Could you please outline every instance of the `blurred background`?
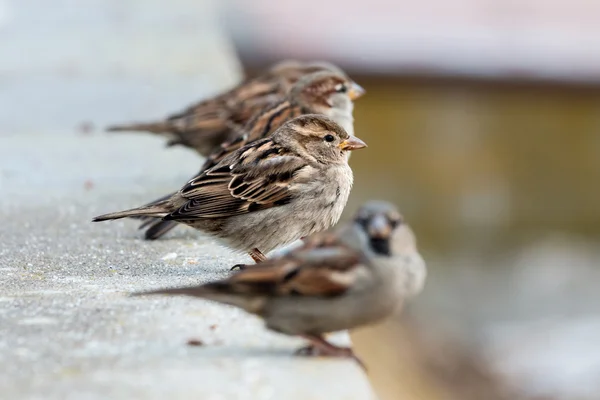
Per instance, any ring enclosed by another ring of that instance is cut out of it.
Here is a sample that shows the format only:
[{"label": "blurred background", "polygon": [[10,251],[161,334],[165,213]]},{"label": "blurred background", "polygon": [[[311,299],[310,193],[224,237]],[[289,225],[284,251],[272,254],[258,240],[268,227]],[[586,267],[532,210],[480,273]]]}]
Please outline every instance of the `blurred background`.
[{"label": "blurred background", "polygon": [[[104,135],[101,128],[108,123],[159,118],[234,84],[245,74],[254,74],[273,62],[287,58],[328,60],[342,66],[368,93],[355,104],[356,132],[370,147],[352,157],[356,184],[345,216],[350,215],[365,200],[376,197],[396,202],[416,232],[423,255],[429,266],[429,278],[424,293],[409,305],[402,319],[352,334],[358,350],[369,366],[369,376],[382,399],[599,399],[600,387],[600,141],[600,2],[548,0],[368,1],[329,0],[245,1],[178,0],[167,2],[134,0],[70,1],[0,0],[0,138],[40,132],[67,140],[75,134]],[[138,184],[137,191],[152,185],[148,198],[179,186],[187,175]],[[133,169],[161,161],[133,153],[126,163]],[[2,171],[1,180],[18,179],[19,171]]]}]

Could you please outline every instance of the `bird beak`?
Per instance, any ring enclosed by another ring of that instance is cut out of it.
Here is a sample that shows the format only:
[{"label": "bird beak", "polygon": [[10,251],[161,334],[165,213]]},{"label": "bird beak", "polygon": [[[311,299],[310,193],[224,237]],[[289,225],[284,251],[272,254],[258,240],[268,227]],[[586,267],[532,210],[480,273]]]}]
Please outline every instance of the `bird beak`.
[{"label": "bird beak", "polygon": [[355,82],[352,82],[349,89],[348,94],[351,100],[353,100],[353,101],[357,99],[366,93],[365,89],[363,88]]},{"label": "bird beak", "polygon": [[375,216],[369,221],[368,226],[368,233],[371,238],[382,239],[388,239],[391,235],[392,229],[387,219],[384,215],[379,214]]},{"label": "bird beak", "polygon": [[351,136],[351,137],[343,141],[338,145],[340,149],[346,151],[350,151],[367,147],[366,143],[364,142],[360,139],[354,136]]}]

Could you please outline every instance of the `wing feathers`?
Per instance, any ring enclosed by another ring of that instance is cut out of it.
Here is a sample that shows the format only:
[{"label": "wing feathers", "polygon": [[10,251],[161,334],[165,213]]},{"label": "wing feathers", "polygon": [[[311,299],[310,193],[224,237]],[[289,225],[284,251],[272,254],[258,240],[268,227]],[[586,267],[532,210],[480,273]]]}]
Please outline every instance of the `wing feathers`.
[{"label": "wing feathers", "polygon": [[260,210],[271,207],[287,204],[293,195],[290,189],[296,175],[305,168],[312,168],[304,160],[284,150],[269,139],[264,139],[247,145],[215,166],[189,182],[180,192],[180,195],[188,201],[164,219],[169,220],[181,220],[201,218],[224,218]]}]

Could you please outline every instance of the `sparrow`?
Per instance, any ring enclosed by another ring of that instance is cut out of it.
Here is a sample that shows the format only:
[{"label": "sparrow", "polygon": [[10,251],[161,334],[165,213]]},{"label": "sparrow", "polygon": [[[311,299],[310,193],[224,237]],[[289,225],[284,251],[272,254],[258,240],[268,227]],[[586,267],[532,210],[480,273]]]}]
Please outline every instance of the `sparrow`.
[{"label": "sparrow", "polygon": [[[349,135],[353,136],[353,100],[357,98],[364,93],[363,89],[340,72],[320,71],[305,76],[296,83],[289,94],[283,99],[268,106],[248,122],[235,139],[226,142],[221,145],[219,150],[210,155],[206,160],[196,176],[213,167],[230,154],[249,143],[268,136],[287,121],[298,116],[308,114],[324,114],[344,128]],[[154,218],[145,218],[144,222],[140,225],[140,229],[146,229],[145,238],[149,240],[157,239],[178,225],[175,221],[165,221]],[[172,193],[155,201],[160,201],[172,196]]]},{"label": "sparrow", "polygon": [[347,161],[346,152],[367,147],[363,141],[347,133],[342,127],[323,115],[309,114],[288,121],[267,138],[261,139],[248,144],[226,157],[216,165],[190,181],[171,197],[156,203],[129,210],[98,216],[93,221],[100,221],[139,216],[159,217],[166,221],[175,221],[188,225],[215,237],[233,250],[247,252],[256,263],[266,260],[264,253],[316,232],[325,230],[337,223],[346,204],[353,182],[353,175]]},{"label": "sparrow", "polygon": [[293,118],[306,114],[322,114],[327,116],[346,130],[349,135],[354,135],[353,116],[353,101],[364,94],[364,89],[341,73],[329,71],[321,71],[306,75],[293,86],[289,94],[279,101],[272,103],[259,112],[242,128],[238,132],[234,139],[225,142],[221,145],[219,150],[208,156],[201,170],[205,170],[212,167],[229,154],[248,143],[268,136],[285,122]]},{"label": "sparrow", "polygon": [[426,275],[425,263],[417,250],[415,236],[395,207],[388,202],[372,201],[361,207],[351,223],[335,230],[317,233],[307,238],[302,246],[283,255],[246,268],[223,280],[211,282],[199,286],[163,289],[137,293],[133,295],[184,295],[203,298],[235,306],[263,318],[267,328],[280,333],[303,337],[311,344],[296,351],[302,355],[319,355],[356,358],[351,348],[335,346],[326,340],[324,335],[331,332],[351,329],[379,322],[399,312],[405,300],[412,298],[422,290]]},{"label": "sparrow", "polygon": [[181,145],[194,149],[202,156],[207,156],[217,150],[222,143],[232,138],[232,129],[243,127],[255,114],[272,102],[281,100],[290,90],[294,83],[304,75],[319,71],[330,71],[341,74],[346,75],[340,68],[332,64],[324,62],[313,62],[303,63],[296,61],[284,61],[275,65],[262,75],[252,79],[247,79],[234,88],[211,99],[204,100],[190,106],[178,113],[173,114],[161,121],[145,123],[136,123],[108,126],[107,131],[146,131],[168,137],[168,146]]}]

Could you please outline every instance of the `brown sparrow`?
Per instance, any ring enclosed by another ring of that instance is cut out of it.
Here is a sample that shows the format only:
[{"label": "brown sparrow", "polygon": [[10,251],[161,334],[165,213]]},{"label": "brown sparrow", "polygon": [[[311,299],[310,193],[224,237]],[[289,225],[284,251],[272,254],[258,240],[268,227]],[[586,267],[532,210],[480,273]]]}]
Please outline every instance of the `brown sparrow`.
[{"label": "brown sparrow", "polygon": [[209,156],[201,170],[205,170],[215,165],[227,155],[251,142],[268,136],[285,122],[293,118],[306,114],[321,114],[325,115],[344,128],[349,135],[354,135],[353,118],[353,101],[364,94],[364,89],[340,73],[328,71],[321,71],[306,75],[295,84],[288,95],[280,101],[272,103],[258,113],[242,128],[238,131],[238,135],[232,140],[224,142],[219,150]]},{"label": "brown sparrow", "polygon": [[308,235],[327,229],[338,221],[347,201],[353,181],[353,175],[347,161],[346,152],[366,147],[364,141],[350,135],[341,127],[325,116],[310,114],[290,120],[274,132],[270,137],[252,142],[226,157],[216,165],[190,181],[174,195],[168,199],[146,206],[96,217],[93,221],[99,221],[137,216],[157,217],[186,224],[214,236],[233,249],[246,252],[257,262],[265,261],[264,253]]},{"label": "brown sparrow", "polygon": [[136,295],[156,294],[185,295],[204,298],[235,306],[262,317],[268,328],[284,334],[300,336],[308,340],[311,346],[298,350],[298,354],[355,357],[351,348],[338,347],[326,341],[323,335],[330,332],[350,329],[378,322],[398,312],[404,301],[420,292],[424,284],[426,273],[425,264],[417,250],[414,235],[394,206],[388,203],[376,201],[367,203],[358,212],[353,222],[334,231],[321,232],[307,238],[302,246],[277,258],[267,260],[236,273],[226,279],[193,287],[163,289],[140,293]]},{"label": "brown sparrow", "polygon": [[264,74],[252,79],[247,79],[232,89],[213,98],[199,102],[178,113],[172,115],[161,121],[146,123],[137,123],[109,126],[107,131],[145,131],[169,137],[168,145],[182,145],[196,150],[199,154],[206,156],[218,150],[220,145],[231,138],[233,128],[243,126],[258,112],[272,102],[281,100],[290,90],[293,84],[304,75],[319,71],[327,70],[346,75],[341,69],[333,64],[322,62],[301,63],[296,61],[285,61],[275,65]]},{"label": "brown sparrow", "polygon": [[[327,71],[321,71],[304,76],[294,86],[289,94],[282,100],[267,107],[248,122],[235,139],[222,144],[220,150],[210,155],[203,165],[199,173],[213,167],[228,155],[250,142],[267,137],[287,121],[298,116],[306,114],[324,114],[343,127],[349,135],[353,135],[353,100],[357,98],[364,93],[363,89],[345,76],[338,73]],[[155,218],[146,218],[139,229],[147,228],[144,237],[149,240],[154,240],[165,234],[178,224],[173,221],[158,220]],[[171,194],[158,200],[162,200],[173,195]]]}]

